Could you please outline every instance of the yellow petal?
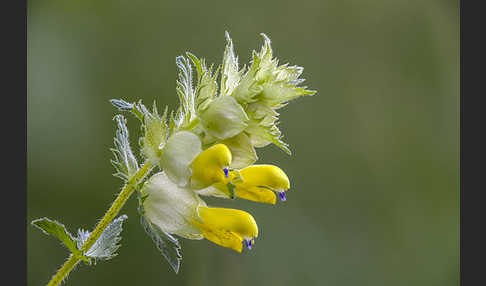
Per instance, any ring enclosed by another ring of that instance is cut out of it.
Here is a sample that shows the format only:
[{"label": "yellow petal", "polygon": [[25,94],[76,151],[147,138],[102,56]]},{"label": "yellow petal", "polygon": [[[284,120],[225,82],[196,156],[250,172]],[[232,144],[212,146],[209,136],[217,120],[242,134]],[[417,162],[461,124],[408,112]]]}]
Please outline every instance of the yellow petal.
[{"label": "yellow petal", "polygon": [[195,222],[196,226],[199,227],[204,237],[209,240],[221,246],[230,248],[241,253],[243,239],[252,239],[258,236],[258,228],[254,219],[249,213],[240,210],[224,208],[214,208],[201,206],[198,209],[199,216],[203,222],[202,224]]},{"label": "yellow petal", "polygon": [[250,184],[254,186],[262,186],[270,188],[276,191],[283,191],[289,189],[290,185],[289,179],[285,173],[279,167],[271,165],[253,165],[243,169],[239,171],[241,178],[245,183]]},{"label": "yellow petal", "polygon": [[230,150],[223,144],[216,144],[198,154],[191,164],[192,168],[191,185],[193,188],[198,189],[205,188],[217,182],[224,182],[226,178],[223,169],[228,167],[231,163],[232,156]]},{"label": "yellow petal", "polygon": [[236,183],[235,194],[237,197],[257,202],[260,202],[274,204],[276,203],[276,196],[274,192],[268,189],[243,183]]}]

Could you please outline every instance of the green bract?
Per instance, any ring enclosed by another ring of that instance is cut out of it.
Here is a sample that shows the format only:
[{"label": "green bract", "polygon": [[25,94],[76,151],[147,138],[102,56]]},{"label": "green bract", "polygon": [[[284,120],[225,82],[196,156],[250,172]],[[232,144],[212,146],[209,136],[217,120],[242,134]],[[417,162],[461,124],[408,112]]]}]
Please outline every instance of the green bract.
[{"label": "green bract", "polygon": [[221,95],[231,95],[233,91],[239,84],[241,76],[244,71],[239,71],[238,64],[238,58],[235,56],[234,51],[233,44],[228,32],[224,32],[227,40],[227,45],[224,52],[222,67],[221,90]]},{"label": "green bract", "polygon": [[151,164],[160,166],[159,164],[162,152],[162,149],[165,144],[167,137],[167,132],[168,132],[166,123],[167,113],[167,106],[161,118],[157,112],[155,101],[152,110],[150,113],[144,105],[140,105],[140,109],[143,115],[143,132],[144,136],[140,138],[141,151],[143,156],[148,159]]},{"label": "green bract", "polygon": [[306,87],[298,87],[304,80],[299,78],[303,70],[303,67],[283,65],[278,66],[278,60],[273,58],[270,39],[266,35],[262,34],[265,41],[264,45],[259,53],[253,51],[253,59],[250,67],[246,73],[241,78],[240,83],[235,89],[232,95],[236,98],[239,103],[243,105],[250,119],[248,128],[245,130],[249,135],[253,144],[257,147],[263,147],[272,142],[290,154],[289,146],[281,140],[281,131],[277,128],[278,114],[276,110],[285,106],[287,102],[303,95],[314,95],[315,91],[307,90]]}]

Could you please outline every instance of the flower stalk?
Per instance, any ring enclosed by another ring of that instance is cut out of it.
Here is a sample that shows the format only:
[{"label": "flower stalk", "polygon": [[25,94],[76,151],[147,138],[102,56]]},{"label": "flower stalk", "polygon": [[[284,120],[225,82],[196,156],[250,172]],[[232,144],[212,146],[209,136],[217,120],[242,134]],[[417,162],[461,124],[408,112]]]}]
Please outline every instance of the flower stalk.
[{"label": "flower stalk", "polygon": [[58,271],[51,279],[47,285],[48,286],[55,286],[60,284],[74,268],[81,260],[74,255],[71,254],[67,261],[64,264]]},{"label": "flower stalk", "polygon": [[[127,182],[113,203],[84,244],[82,250],[84,251],[88,251],[98,239],[105,230],[115,218],[128,199],[137,188],[139,183],[153,168],[149,162],[145,162],[135,175]],[[72,254],[65,263],[51,279],[47,286],[54,286],[59,285],[82,259],[82,258]]]}]

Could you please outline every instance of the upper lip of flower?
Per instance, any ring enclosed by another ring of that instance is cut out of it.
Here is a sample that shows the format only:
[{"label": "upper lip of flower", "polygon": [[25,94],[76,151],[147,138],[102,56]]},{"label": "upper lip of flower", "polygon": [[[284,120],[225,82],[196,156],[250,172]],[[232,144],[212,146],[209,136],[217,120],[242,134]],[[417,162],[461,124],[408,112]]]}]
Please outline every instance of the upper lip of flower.
[{"label": "upper lip of flower", "polygon": [[228,169],[228,167],[231,163],[232,157],[229,148],[223,144],[216,144],[199,153],[190,165],[192,169],[191,186],[195,189],[200,189],[205,188],[219,182],[224,182],[227,177],[227,172],[223,171]]}]

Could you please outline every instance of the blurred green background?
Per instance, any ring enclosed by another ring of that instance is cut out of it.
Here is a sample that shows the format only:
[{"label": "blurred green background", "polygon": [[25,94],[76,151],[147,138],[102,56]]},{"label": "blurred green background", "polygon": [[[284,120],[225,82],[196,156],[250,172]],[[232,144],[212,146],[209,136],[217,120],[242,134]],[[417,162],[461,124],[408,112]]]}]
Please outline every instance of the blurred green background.
[{"label": "blurred green background", "polygon": [[[91,267],[82,264],[70,275],[66,285],[429,285],[459,285],[459,1],[388,1],[384,0],[282,1],[64,1],[53,1],[28,1],[28,31],[27,221],[45,216],[62,221],[73,234],[78,228],[93,229],[121,188],[121,181],[111,176],[113,170],[109,162],[115,127],[112,117],[117,113],[107,100],[118,97],[132,102],[138,99],[149,105],[156,99],[159,107],[177,108],[175,57],[188,50],[210,62],[220,63],[225,43],[224,31],[229,30],[241,65],[250,61],[251,50],[260,48],[263,41],[258,33],[264,32],[271,38],[275,55],[282,62],[304,66],[305,84],[319,92],[316,96],[300,98],[281,110],[281,129],[293,152],[292,157],[272,146],[258,150],[260,162],[277,164],[292,178],[288,201],[274,206],[243,201],[207,200],[213,205],[240,208],[252,213],[261,230],[253,250],[239,254],[206,241],[182,240],[184,258],[179,275],[174,274],[139,224],[134,196],[120,212],[128,215],[118,257]],[[69,254],[56,240],[27,225],[28,285],[45,285]],[[128,117],[133,148],[140,129],[135,118]]]}]

